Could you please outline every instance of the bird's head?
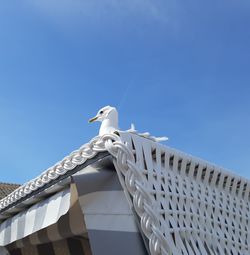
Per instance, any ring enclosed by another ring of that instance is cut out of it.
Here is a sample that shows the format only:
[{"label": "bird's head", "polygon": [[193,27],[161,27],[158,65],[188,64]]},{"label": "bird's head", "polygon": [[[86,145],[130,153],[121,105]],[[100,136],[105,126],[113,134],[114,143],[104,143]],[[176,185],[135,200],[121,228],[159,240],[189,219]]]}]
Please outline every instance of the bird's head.
[{"label": "bird's head", "polygon": [[103,122],[102,121],[109,118],[117,118],[118,116],[118,115],[117,111],[115,107],[108,106],[104,106],[106,107],[101,108],[98,112],[96,116],[90,119],[89,118],[89,123],[97,121]]}]

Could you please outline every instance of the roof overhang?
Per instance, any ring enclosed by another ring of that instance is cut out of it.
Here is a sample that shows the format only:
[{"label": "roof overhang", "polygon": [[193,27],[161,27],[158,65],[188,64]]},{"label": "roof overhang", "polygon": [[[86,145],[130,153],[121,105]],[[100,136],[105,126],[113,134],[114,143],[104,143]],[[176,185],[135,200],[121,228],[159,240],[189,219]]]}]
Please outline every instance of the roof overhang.
[{"label": "roof overhang", "polygon": [[[62,190],[69,186],[71,180],[70,177],[74,174],[82,169],[87,166],[93,164],[102,159],[110,155],[107,151],[103,151],[105,152],[100,152],[93,157],[87,160],[83,163],[75,166],[72,170],[68,171],[61,175],[58,175],[57,178],[51,178],[48,182],[44,182],[42,186],[37,188],[37,189],[21,196],[14,202],[10,203],[6,203],[7,205],[0,210],[0,222],[10,217],[15,214],[24,210],[30,206],[44,199],[49,196],[53,195],[53,194]],[[9,196],[15,196],[19,193],[21,189],[25,190],[29,183],[33,182],[33,179],[31,181],[23,185],[16,190],[12,192]],[[9,200],[7,198],[3,198],[0,202],[4,203]],[[51,171],[48,168],[45,173]],[[42,176],[41,174],[38,178]]]}]

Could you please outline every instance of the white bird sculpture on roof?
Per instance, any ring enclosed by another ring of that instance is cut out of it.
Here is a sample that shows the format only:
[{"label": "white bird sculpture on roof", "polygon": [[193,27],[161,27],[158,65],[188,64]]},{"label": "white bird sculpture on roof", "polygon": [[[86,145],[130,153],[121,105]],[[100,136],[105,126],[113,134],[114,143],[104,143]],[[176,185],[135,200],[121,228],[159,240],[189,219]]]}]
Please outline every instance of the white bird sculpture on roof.
[{"label": "white bird sculpture on roof", "polygon": [[[89,120],[90,123],[95,121],[99,121],[102,122],[101,125],[99,132],[99,136],[101,136],[105,134],[115,133],[115,132],[119,131],[118,122],[118,113],[115,107],[107,106],[105,106],[98,111],[97,115]],[[135,129],[135,128],[134,124],[131,124],[131,127],[127,132],[138,134],[138,135],[156,142],[165,141],[169,139],[166,137],[159,137],[151,136],[148,132],[142,133],[138,133]]]}]

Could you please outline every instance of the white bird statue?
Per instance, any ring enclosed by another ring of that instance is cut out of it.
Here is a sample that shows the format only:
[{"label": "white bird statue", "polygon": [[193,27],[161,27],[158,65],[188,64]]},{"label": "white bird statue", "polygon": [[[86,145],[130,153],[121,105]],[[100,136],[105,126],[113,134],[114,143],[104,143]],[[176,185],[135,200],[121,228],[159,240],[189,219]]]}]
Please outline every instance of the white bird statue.
[{"label": "white bird statue", "polygon": [[[115,107],[107,106],[105,106],[98,111],[97,115],[89,120],[90,123],[95,121],[99,121],[102,122],[101,125],[99,132],[99,136],[106,134],[114,133],[115,131],[119,131],[118,122],[118,113]],[[166,137],[159,137],[151,136],[148,132],[142,133],[138,133],[135,128],[134,124],[131,124],[131,128],[126,132],[134,133],[138,135],[156,142],[159,142],[168,140],[168,138]]]}]

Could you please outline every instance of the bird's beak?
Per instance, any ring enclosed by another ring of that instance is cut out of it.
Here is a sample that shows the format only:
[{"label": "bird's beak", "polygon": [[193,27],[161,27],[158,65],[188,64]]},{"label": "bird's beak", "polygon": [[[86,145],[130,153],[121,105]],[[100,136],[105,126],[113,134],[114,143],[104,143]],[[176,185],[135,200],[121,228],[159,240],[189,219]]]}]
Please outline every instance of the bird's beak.
[{"label": "bird's beak", "polygon": [[89,120],[88,122],[91,123],[97,120],[98,118],[98,116],[96,116],[90,119]]}]

